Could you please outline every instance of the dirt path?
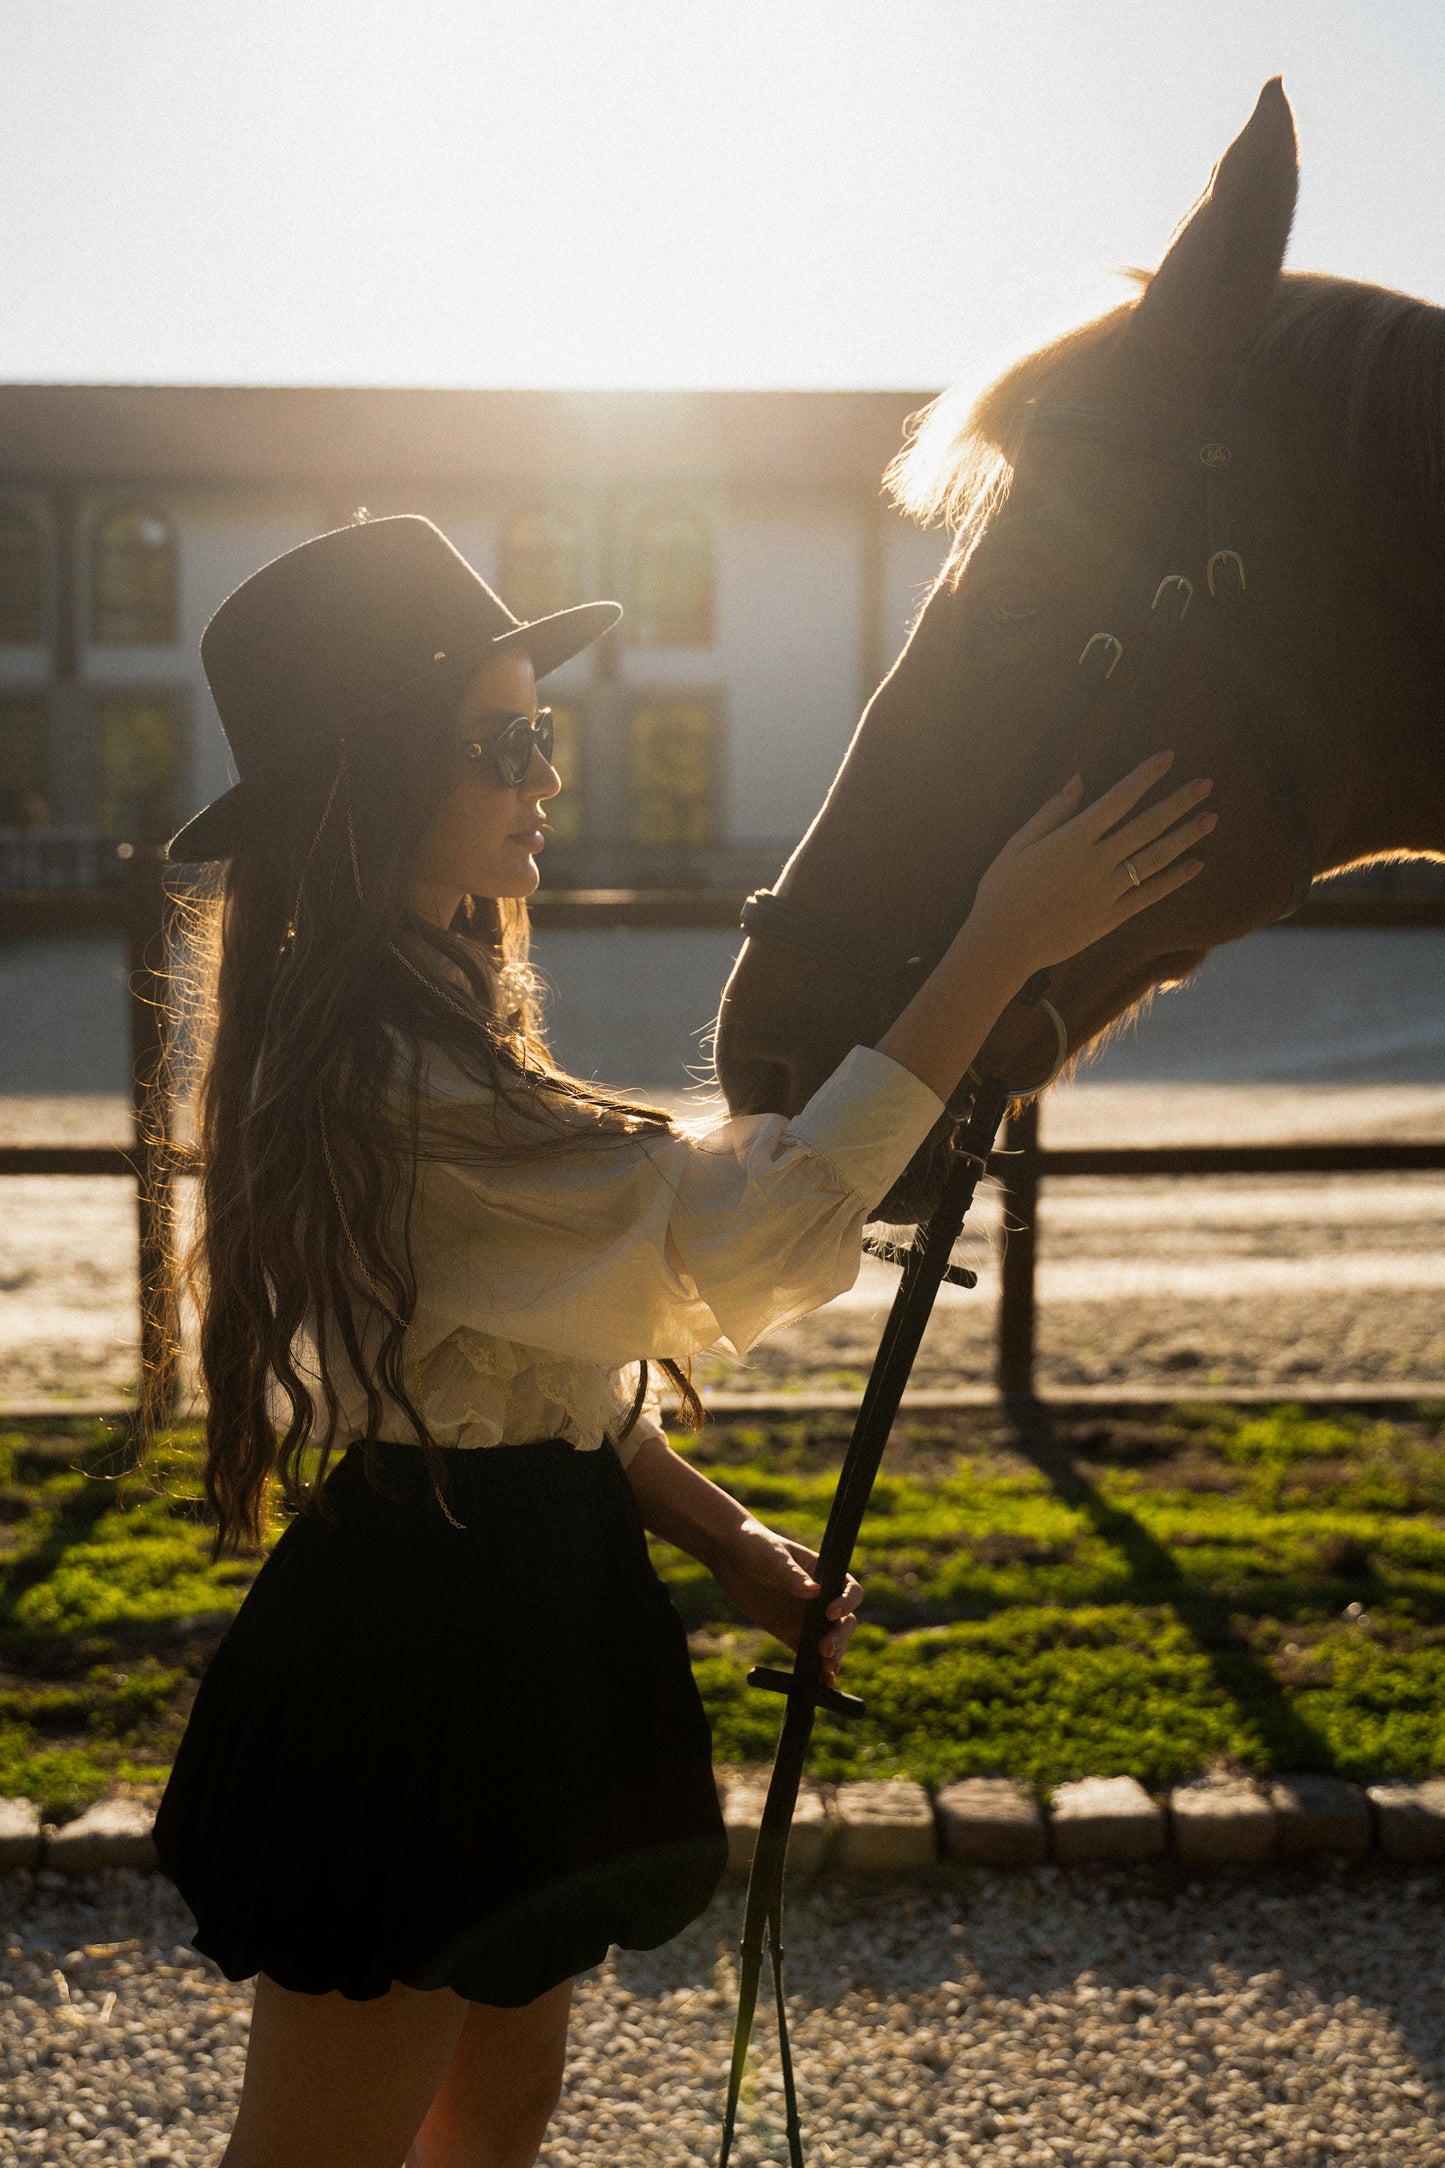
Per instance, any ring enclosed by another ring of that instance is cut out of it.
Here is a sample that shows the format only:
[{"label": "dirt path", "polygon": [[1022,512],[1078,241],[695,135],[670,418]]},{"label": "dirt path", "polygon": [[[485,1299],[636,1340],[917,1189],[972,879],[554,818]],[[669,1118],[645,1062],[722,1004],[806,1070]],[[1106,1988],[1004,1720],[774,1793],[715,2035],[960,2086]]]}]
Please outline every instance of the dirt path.
[{"label": "dirt path", "polygon": [[[1433,1386],[1445,1379],[1445,1174],[1414,1176],[1056,1182],[1044,1192],[1040,1224],[1039,1378],[1045,1386],[1135,1384],[1182,1391],[1278,1385],[1282,1392],[1343,1382]],[[124,1179],[0,1179],[0,1400],[125,1390],[135,1379],[134,1194]],[[1047,1105],[1045,1135],[1057,1141],[1308,1138],[1335,1136],[1438,1137],[1445,1133],[1445,1088],[1408,1086],[1323,1089],[1187,1086],[1076,1086]],[[853,1383],[869,1365],[894,1280],[887,1268],[867,1263],[853,1292],[756,1349],[743,1364],[712,1358],[697,1367],[702,1383],[768,1390]],[[979,1292],[945,1291],[915,1372],[918,1385],[946,1386],[989,1379],[1003,1224],[996,1196],[977,1213],[961,1252],[983,1275]],[[0,1135],[124,1136],[124,1105],[101,1097],[90,1101],[0,1100]]]}]

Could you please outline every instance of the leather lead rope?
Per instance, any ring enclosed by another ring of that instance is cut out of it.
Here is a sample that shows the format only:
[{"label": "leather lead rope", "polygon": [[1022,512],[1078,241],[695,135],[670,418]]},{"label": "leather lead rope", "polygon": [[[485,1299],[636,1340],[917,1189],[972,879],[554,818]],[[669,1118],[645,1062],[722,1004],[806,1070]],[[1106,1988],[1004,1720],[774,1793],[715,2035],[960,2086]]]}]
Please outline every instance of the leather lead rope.
[{"label": "leather lead rope", "polygon": [[823,1685],[820,1646],[829,1628],[827,1609],[846,1586],[849,1565],[894,1420],[939,1288],[950,1275],[950,1257],[972,1203],[1010,1095],[1005,1086],[988,1079],[975,1092],[971,1111],[954,1134],[951,1163],[936,1210],[905,1255],[902,1275],[850,1439],[819,1553],[819,1593],[807,1606],[792,1673],[759,1668],[749,1674],[749,1683],[786,1694],[786,1707],[750,1873],[740,1949],[739,1999],[718,2168],[728,2167],[760,1982],[764,1937],[770,1952],[783,2081],[790,2168],[805,2168],[784,2000],[782,1920],[786,1848],[817,1708],[849,1716],[863,1713],[862,1700]]},{"label": "leather lead rope", "polygon": [[[820,1645],[827,1631],[826,1607],[841,1593],[873,1484],[924,1329],[943,1278],[967,1278],[948,1263],[1009,1098],[1029,1096],[990,1079],[978,1085],[971,1111],[953,1138],[955,1155],[936,1212],[900,1261],[903,1273],[853,1431],[819,1555],[820,1593],[807,1608],[793,1672],[754,1669],[749,1682],[787,1695],[787,1705],[749,1879],[741,1952],[739,2000],[719,2167],[728,2165],[760,1980],[764,1936],[771,1952],[791,2168],[804,2168],[783,1990],[782,1900],[787,1839],[818,1706],[840,1714],[862,1713],[861,1700],[823,1685]],[[1311,884],[1311,843],[1305,803],[1268,687],[1249,618],[1244,562],[1231,542],[1227,484],[1232,454],[1222,425],[1181,433],[1125,416],[1046,404],[1033,410],[1033,425],[1102,438],[1177,468],[1183,490],[1196,489],[1199,466],[1204,470],[1208,541],[1207,586],[1220,608],[1234,681],[1287,838],[1292,874],[1286,917],[1299,908]],[[878,945],[765,890],[747,899],[742,930],[875,985],[917,984],[932,957],[932,946],[899,960]],[[1185,576],[1169,573],[1156,587],[1140,659],[1127,695],[1114,757],[1131,765],[1163,688],[1168,663],[1193,591]],[[1075,678],[1041,743],[1038,772],[1058,758],[1091,714],[1123,652],[1115,634],[1099,632],[1086,643]],[[1176,512],[1172,495],[1156,535],[1166,541]],[[1063,1059],[1068,1050],[1064,1025],[1051,1008]],[[1041,1000],[1047,975],[1030,991]]]}]

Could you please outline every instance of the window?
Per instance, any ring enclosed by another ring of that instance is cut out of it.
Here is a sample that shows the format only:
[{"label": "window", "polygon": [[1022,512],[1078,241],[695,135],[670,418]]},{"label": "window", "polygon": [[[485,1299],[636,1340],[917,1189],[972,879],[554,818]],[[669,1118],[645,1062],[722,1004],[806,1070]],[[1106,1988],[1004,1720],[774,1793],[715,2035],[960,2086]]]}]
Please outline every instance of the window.
[{"label": "window", "polygon": [[698,847],[710,842],[713,829],[714,714],[709,705],[697,700],[665,700],[646,703],[632,711],[628,733],[628,802],[631,841],[641,844]]},{"label": "window", "polygon": [[94,822],[103,838],[147,843],[166,840],[178,826],[177,789],[179,731],[175,706],[169,701],[155,698],[111,697],[98,702],[95,712],[94,767]]},{"label": "window", "polygon": [[44,703],[37,698],[8,698],[0,701],[0,825],[29,827],[48,824],[47,782],[47,717]]},{"label": "window", "polygon": [[7,645],[36,645],[46,637],[44,597],[44,539],[38,522],[23,506],[13,503],[0,504],[0,643]]},{"label": "window", "polygon": [[585,551],[579,523],[551,512],[515,517],[504,530],[501,554],[500,593],[507,606],[522,620],[529,621],[572,606],[585,599]]},{"label": "window", "polygon": [[175,639],[175,548],[170,528],[162,518],[150,511],[132,508],[113,511],[96,522],[92,552],[91,637],[95,644],[123,646],[172,644]]},{"label": "window", "polygon": [[581,748],[581,718],[577,708],[569,704],[550,701],[554,720],[555,739],[552,760],[562,781],[562,792],[545,804],[544,810],[549,829],[558,844],[569,844],[578,841],[583,831],[583,762]]},{"label": "window", "polygon": [[713,555],[711,534],[701,519],[679,513],[659,512],[639,517],[632,537],[630,639],[639,646],[686,647],[710,646],[713,641]]}]

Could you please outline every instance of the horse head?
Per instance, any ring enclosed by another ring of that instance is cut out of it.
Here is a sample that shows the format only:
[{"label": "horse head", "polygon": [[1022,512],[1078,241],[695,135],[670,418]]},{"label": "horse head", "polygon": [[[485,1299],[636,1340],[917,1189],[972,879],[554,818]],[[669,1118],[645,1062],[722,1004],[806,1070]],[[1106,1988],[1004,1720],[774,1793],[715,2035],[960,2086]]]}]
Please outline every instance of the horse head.
[{"label": "horse head", "polygon": [[[826,941],[750,938],[725,989],[715,1052],[732,1109],[797,1111],[853,1043],[873,1043],[909,998],[908,958],[927,963],[966,916],[980,874],[1038,802],[1077,769],[1093,794],[1150,749],[1173,748],[1176,777],[1212,776],[1219,820],[1198,878],[1053,972],[1047,993],[1076,1056],[1160,987],[1183,979],[1212,948],[1280,916],[1311,875],[1388,852],[1445,846],[1445,785],[1435,726],[1442,676],[1439,610],[1445,313],[1378,287],[1281,273],[1298,183],[1293,116],[1276,79],[1135,298],[1016,364],[965,414],[948,394],[919,418],[888,479],[905,510],[950,524],[954,546],[897,662],[868,705],[824,805],[775,886],[798,926],[827,929]],[[1055,1026],[1038,1004],[1016,1003],[996,1025],[979,1066],[1022,1087],[1054,1065]],[[1246,615],[1258,700],[1269,701],[1274,754],[1248,724],[1249,695],[1223,603]],[[1231,547],[1221,551],[1205,497],[1226,431]],[[917,1181],[893,1194],[884,1216],[913,1218],[926,1200]]]}]

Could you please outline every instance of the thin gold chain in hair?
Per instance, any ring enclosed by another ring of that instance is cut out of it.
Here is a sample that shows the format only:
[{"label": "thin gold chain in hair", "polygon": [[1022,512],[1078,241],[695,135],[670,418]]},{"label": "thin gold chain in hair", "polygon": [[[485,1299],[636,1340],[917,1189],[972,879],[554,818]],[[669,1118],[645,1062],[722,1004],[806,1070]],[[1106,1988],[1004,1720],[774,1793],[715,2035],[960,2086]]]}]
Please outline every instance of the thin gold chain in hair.
[{"label": "thin gold chain in hair", "polygon": [[[357,1265],[378,1306],[405,1332],[407,1323],[386,1300],[378,1286],[356,1241],[345,1209],[330,1147],[324,1109],[318,1102],[318,1114],[323,1154],[342,1229]],[[464,1532],[467,1525],[456,1518],[438,1489],[437,1500],[450,1524]]]},{"label": "thin gold chain in hair", "polygon": [[330,1147],[324,1108],[319,1102],[317,1108],[323,1154],[342,1229],[357,1265],[376,1303],[405,1332],[406,1322],[387,1301],[374,1278],[356,1241],[345,1209]]},{"label": "thin gold chain in hair", "polygon": [[[479,1022],[478,1012],[474,1005],[470,1007],[459,1001],[440,984],[420,969],[395,942],[389,942],[388,946],[399,962],[430,993],[438,997],[454,1012],[473,1025]],[[532,1073],[531,1066],[524,1053],[519,1064],[524,1074]]]},{"label": "thin gold chain in hair", "polygon": [[330,818],[342,777],[342,767],[338,766],[318,825],[304,859],[299,877],[292,908],[278,953],[282,958],[289,954],[294,944],[305,883],[317,850]]},{"label": "thin gold chain in hair", "polygon": [[355,890],[358,903],[364,905],[364,896],[360,874],[356,842],[354,832],[347,749],[347,741],[343,735],[341,742],[339,777],[343,787],[346,826]]},{"label": "thin gold chain in hair", "polygon": [[394,942],[388,942],[389,950],[397,959],[429,992],[438,997],[456,1013],[473,1023],[477,1022],[477,1010],[473,1007],[469,1008],[454,998],[445,988],[434,981],[406,956],[402,949]]}]

